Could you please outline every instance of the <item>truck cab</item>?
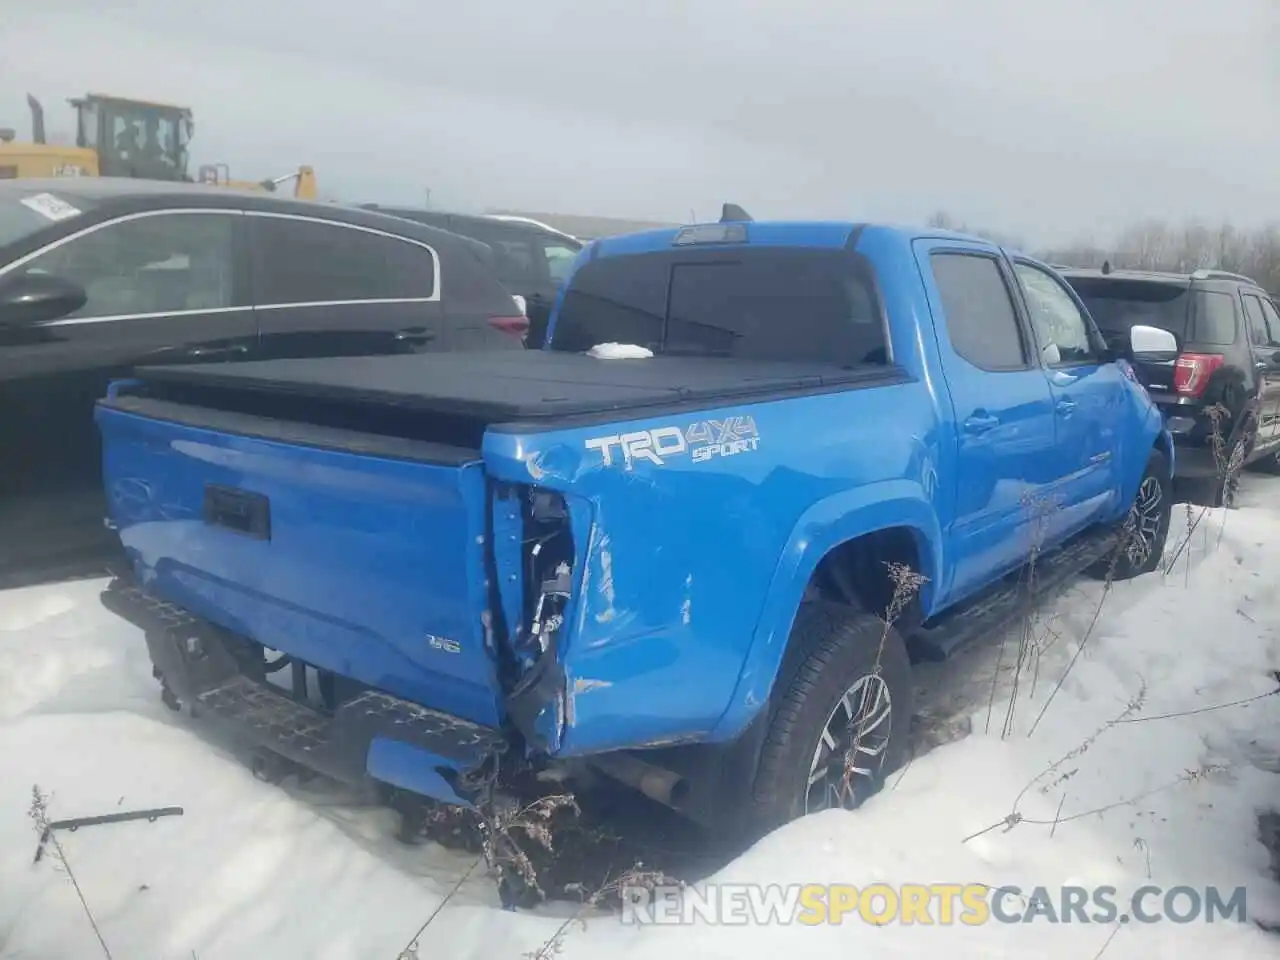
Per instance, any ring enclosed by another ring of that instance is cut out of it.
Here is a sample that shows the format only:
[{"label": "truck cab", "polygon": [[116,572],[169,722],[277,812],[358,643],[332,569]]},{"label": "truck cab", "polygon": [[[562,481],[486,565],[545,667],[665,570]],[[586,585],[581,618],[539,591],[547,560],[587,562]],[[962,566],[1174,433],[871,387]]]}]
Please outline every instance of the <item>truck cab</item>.
[{"label": "truck cab", "polygon": [[91,93],[69,101],[76,113],[76,147],[94,150],[98,158],[98,175],[110,177],[129,177],[166,181],[189,181],[189,146],[193,130],[192,110],[186,107]]}]

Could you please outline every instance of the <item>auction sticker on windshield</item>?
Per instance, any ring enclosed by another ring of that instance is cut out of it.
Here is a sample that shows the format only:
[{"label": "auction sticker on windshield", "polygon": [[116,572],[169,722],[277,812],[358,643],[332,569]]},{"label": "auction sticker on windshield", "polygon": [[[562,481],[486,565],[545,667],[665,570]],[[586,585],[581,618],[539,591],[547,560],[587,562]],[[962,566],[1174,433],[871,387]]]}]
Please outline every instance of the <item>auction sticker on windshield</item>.
[{"label": "auction sticker on windshield", "polygon": [[79,215],[82,211],[50,193],[42,193],[23,198],[19,201],[24,205],[52,221],[62,221]]}]

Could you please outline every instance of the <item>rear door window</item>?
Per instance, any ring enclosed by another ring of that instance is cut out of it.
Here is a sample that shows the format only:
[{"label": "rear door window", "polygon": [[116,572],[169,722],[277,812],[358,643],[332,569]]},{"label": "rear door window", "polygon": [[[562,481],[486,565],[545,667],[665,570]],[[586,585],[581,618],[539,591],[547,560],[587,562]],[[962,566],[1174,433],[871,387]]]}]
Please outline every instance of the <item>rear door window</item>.
[{"label": "rear door window", "polygon": [[574,274],[556,325],[552,349],[581,352],[606,341],[634,344],[665,354],[739,358],[760,361],[822,362],[845,366],[888,362],[881,314],[868,268],[846,251],[763,248],[726,251],[661,253],[599,258],[584,265]]},{"label": "rear door window", "polygon": [[1011,294],[999,265],[992,256],[965,253],[933,253],[929,259],[943,308],[946,332],[956,353],[973,365],[988,371],[1024,370],[1027,366],[1026,353]]},{"label": "rear door window", "polygon": [[1267,319],[1269,337],[1268,346],[1280,346],[1280,313],[1273,302],[1269,299],[1261,299],[1262,308]]},{"label": "rear door window", "polygon": [[1250,341],[1255,346],[1266,346],[1269,340],[1267,325],[1261,302],[1256,296],[1245,294],[1243,298]]},{"label": "rear door window", "polygon": [[255,231],[254,256],[254,296],[257,306],[431,299],[435,291],[435,258],[431,249],[402,239],[333,222],[254,214],[251,218]]}]

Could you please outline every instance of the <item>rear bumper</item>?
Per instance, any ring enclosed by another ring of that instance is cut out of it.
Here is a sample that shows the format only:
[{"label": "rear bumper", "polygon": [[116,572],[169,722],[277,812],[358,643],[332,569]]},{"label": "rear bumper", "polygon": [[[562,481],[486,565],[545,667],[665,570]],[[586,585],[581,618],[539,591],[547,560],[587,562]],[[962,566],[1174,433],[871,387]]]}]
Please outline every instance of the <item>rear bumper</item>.
[{"label": "rear bumper", "polygon": [[1212,447],[1203,442],[1200,435],[1195,434],[1199,420],[1188,409],[1179,406],[1161,407],[1166,416],[1166,424],[1174,443],[1175,456],[1174,475],[1179,478],[1192,479],[1204,479],[1216,477],[1219,471]]},{"label": "rear bumper", "polygon": [[220,629],[146,593],[128,577],[113,579],[101,596],[105,607],[143,630],[154,667],[170,690],[200,721],[221,729],[224,733],[345,783],[364,785],[371,779],[447,803],[473,807],[492,778],[505,741],[501,732],[373,690],[363,691],[328,714],[251,675],[236,639]]},{"label": "rear bumper", "polygon": [[1175,435],[1175,477],[1190,479],[1206,479],[1216,477],[1218,473],[1217,462],[1212,449],[1198,444],[1178,444]]}]

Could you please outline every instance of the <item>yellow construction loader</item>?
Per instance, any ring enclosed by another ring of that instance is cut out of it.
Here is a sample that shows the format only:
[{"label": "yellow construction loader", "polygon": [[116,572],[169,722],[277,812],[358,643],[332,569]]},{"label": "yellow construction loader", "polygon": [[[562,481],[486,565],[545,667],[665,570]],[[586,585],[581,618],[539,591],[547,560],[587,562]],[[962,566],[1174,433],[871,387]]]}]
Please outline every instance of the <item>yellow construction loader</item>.
[{"label": "yellow construction loader", "polygon": [[[43,106],[33,95],[26,98],[31,112],[32,134],[30,143],[18,142],[14,129],[0,129],[0,179],[82,176],[127,177],[167,181],[189,181],[189,147],[194,125],[191,108],[91,93],[69,101],[76,114],[75,146],[48,143]],[[201,182],[244,189],[275,191],[282,182],[295,179],[294,196],[313,200],[317,194],[313,169],[305,166],[283,177],[261,181],[232,181],[224,163],[200,168]]]},{"label": "yellow construction loader", "polygon": [[312,166],[301,166],[295,171],[280,177],[261,181],[241,181],[232,179],[227,164],[201,165],[198,172],[198,182],[244,190],[263,190],[274,193],[282,183],[293,180],[294,184],[293,197],[312,200],[317,198],[317,188],[315,175]]}]

